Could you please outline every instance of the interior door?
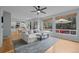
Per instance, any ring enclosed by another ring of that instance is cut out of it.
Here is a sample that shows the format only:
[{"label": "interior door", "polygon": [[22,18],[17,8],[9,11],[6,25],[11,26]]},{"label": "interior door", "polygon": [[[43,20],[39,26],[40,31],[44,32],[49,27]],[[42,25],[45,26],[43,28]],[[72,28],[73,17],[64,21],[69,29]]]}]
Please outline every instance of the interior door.
[{"label": "interior door", "polygon": [[9,12],[3,11],[3,37],[8,37],[11,33],[11,14]]}]

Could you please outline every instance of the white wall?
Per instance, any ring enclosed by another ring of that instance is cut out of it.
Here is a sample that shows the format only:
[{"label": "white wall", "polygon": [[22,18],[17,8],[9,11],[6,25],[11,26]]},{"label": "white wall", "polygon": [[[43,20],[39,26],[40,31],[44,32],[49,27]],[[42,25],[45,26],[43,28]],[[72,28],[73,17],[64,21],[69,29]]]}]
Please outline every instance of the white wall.
[{"label": "white wall", "polygon": [[2,12],[0,8],[0,47],[2,47],[3,41],[3,36],[2,25],[1,20]]},{"label": "white wall", "polygon": [[14,26],[16,26],[16,22],[12,21],[14,22],[11,22],[11,26],[14,28],[11,28],[11,32],[15,32],[16,31],[16,27]]}]

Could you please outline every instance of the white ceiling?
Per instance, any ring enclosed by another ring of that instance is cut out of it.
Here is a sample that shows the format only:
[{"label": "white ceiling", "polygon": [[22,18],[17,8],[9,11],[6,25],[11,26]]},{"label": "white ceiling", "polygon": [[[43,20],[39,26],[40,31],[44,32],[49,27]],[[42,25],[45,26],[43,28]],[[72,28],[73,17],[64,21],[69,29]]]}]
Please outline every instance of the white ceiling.
[{"label": "white ceiling", "polygon": [[[31,6],[0,6],[1,9],[4,10],[5,10],[11,13],[12,14],[12,18],[26,19],[28,19],[31,18],[29,19],[37,17],[36,14],[36,13],[29,12],[35,9]],[[47,6],[47,8],[48,9],[44,10],[47,14],[40,14],[39,17],[43,17],[51,15],[55,15],[55,14],[67,11],[74,9],[79,8],[78,6]],[[41,8],[44,7],[43,5]]]}]

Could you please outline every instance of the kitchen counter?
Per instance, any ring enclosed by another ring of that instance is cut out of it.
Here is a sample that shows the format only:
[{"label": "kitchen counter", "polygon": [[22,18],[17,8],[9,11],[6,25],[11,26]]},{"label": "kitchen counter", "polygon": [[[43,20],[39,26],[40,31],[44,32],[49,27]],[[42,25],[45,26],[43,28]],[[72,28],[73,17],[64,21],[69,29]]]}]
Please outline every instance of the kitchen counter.
[{"label": "kitchen counter", "polygon": [[24,45],[20,47],[15,49],[16,51],[16,53],[43,53],[54,44],[58,41],[58,38],[50,37],[50,38],[42,40],[43,41],[39,41],[27,44],[28,45]]}]

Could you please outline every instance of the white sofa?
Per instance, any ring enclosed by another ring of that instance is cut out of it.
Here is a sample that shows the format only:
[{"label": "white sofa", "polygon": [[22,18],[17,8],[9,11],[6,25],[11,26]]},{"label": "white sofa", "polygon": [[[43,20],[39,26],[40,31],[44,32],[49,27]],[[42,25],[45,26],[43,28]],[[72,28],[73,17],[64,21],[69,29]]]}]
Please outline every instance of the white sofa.
[{"label": "white sofa", "polygon": [[28,43],[29,43],[37,41],[37,36],[34,34],[30,34],[28,38]]},{"label": "white sofa", "polygon": [[26,42],[28,43],[28,37],[29,35],[25,33],[22,32],[21,34],[21,38]]},{"label": "white sofa", "polygon": [[31,43],[36,41],[37,39],[36,35],[34,34],[32,34],[22,33],[22,35],[21,35],[23,40],[28,43]]}]

